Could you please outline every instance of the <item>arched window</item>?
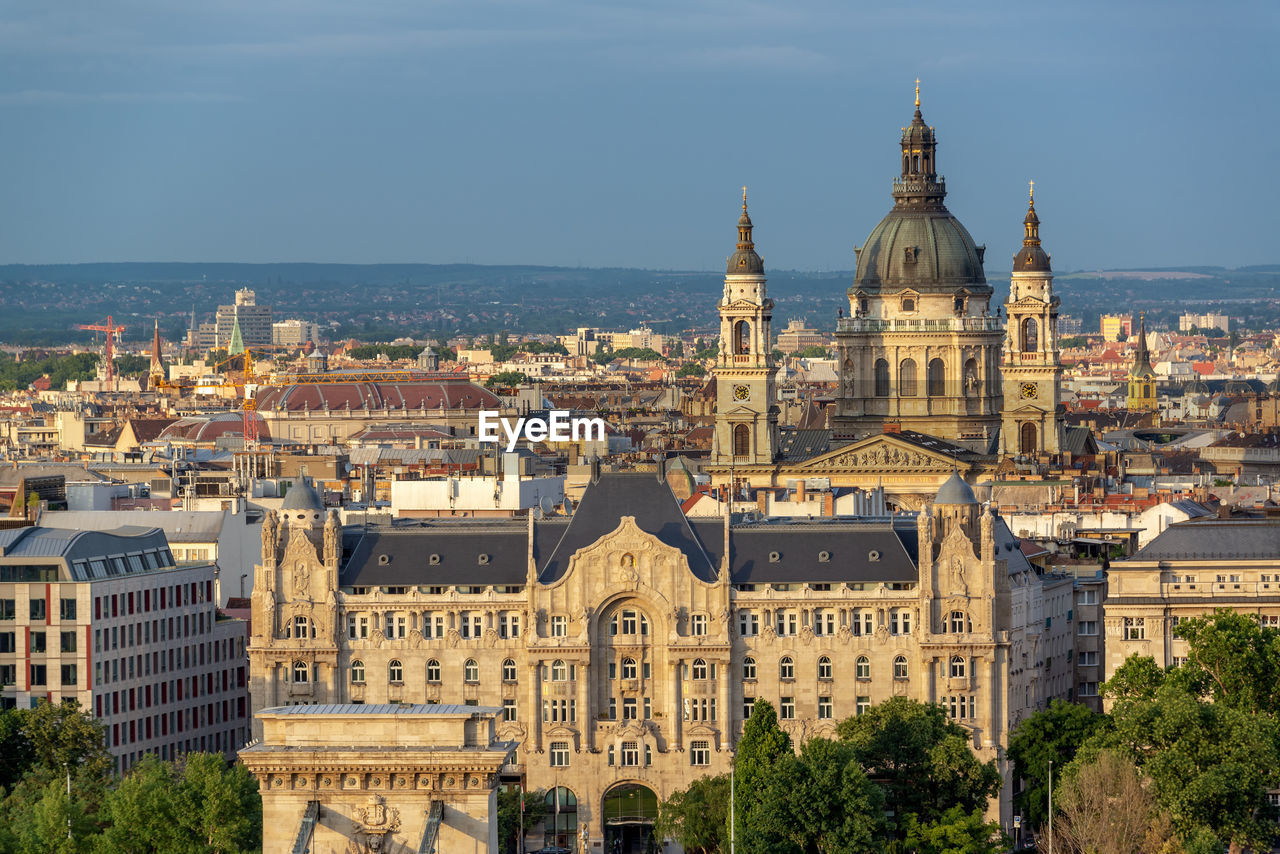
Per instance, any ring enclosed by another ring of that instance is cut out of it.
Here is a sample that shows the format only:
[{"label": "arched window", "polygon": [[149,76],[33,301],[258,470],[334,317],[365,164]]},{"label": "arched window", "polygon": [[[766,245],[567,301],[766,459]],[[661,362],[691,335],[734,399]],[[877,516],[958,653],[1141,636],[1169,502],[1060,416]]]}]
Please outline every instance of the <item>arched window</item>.
[{"label": "arched window", "polygon": [[475,659],[467,659],[464,665],[464,681],[471,683],[479,682],[479,671],[478,664]]},{"label": "arched window", "polygon": [[695,680],[706,680],[708,672],[706,661],[702,659],[695,659],[692,665],[692,678]]},{"label": "arched window", "polygon": [[900,396],[914,396],[917,394],[916,383],[916,362],[912,359],[908,358],[903,360],[900,364],[899,375],[899,392]]},{"label": "arched window", "polygon": [[505,659],[502,665],[502,678],[504,682],[513,682],[517,681],[517,670],[516,663],[511,659]]},{"label": "arched window", "polygon": [[919,155],[913,155],[912,159],[913,167],[913,172],[918,174],[919,170],[920,160]]},{"label": "arched window", "polygon": [[1019,449],[1021,454],[1032,455],[1037,452],[1037,425],[1033,422],[1024,422],[1020,428],[1020,432]]},{"label": "arched window", "polygon": [[855,675],[858,680],[869,680],[871,677],[870,664],[869,659],[865,656],[860,656],[856,659],[855,668]]},{"label": "arched window", "polygon": [[965,659],[961,656],[953,656],[950,660],[950,676],[953,678],[965,678],[967,668]]},{"label": "arched window", "polygon": [[1033,318],[1026,318],[1021,325],[1021,349],[1025,352],[1032,352],[1038,349],[1038,326],[1037,321]]},{"label": "arched window", "polygon": [[960,634],[969,630],[969,624],[964,612],[960,611],[952,611],[950,614],[950,632],[954,634]]},{"label": "arched window", "polygon": [[733,432],[733,457],[748,457],[750,454],[750,435],[748,426],[744,424],[739,424],[734,427]]},{"label": "arched window", "polygon": [[890,387],[889,364],[887,360],[883,359],[877,359],[874,368],[874,395],[877,397],[888,397],[890,393]]},{"label": "arched window", "polygon": [[426,665],[426,680],[430,683],[439,683],[441,680],[441,667],[439,661],[431,658]]},{"label": "arched window", "polygon": [[899,680],[906,680],[908,677],[908,666],[906,657],[902,655],[895,656],[893,665],[894,671],[894,679]]},{"label": "arched window", "polygon": [[[557,787],[548,792],[545,800],[544,841],[546,845],[566,848],[575,842],[578,829],[576,796],[571,790],[564,787]],[[609,750],[614,750],[611,744]]]},{"label": "arched window", "polygon": [[932,397],[943,396],[946,394],[945,387],[945,366],[943,361],[939,358],[935,358],[928,363],[927,394]]},{"label": "arched window", "polygon": [[294,616],[292,623],[292,632],[291,637],[295,639],[307,639],[314,636],[309,627],[309,619],[305,616]]},{"label": "arched window", "polygon": [[649,626],[647,618],[643,613],[633,609],[624,609],[614,614],[610,622],[610,636],[625,635],[623,636],[636,635],[647,636],[649,632]]},{"label": "arched window", "polygon": [[294,683],[306,683],[310,681],[310,667],[306,662],[300,661],[294,661],[292,665],[292,675]]},{"label": "arched window", "polygon": [[756,663],[753,657],[746,657],[743,662],[742,670],[743,680],[756,680]]},{"label": "arched window", "polygon": [[401,661],[397,659],[394,659],[389,662],[388,669],[388,677],[390,682],[395,683],[403,682],[403,667]]},{"label": "arched window", "polygon": [[818,661],[817,667],[819,679],[826,680],[832,678],[832,666],[830,658],[826,656],[821,656]]},{"label": "arched window", "polygon": [[793,679],[795,674],[794,667],[794,661],[789,655],[781,659],[779,663],[779,678],[788,680]]},{"label": "arched window", "polygon": [[966,396],[974,396],[978,394],[980,390],[980,385],[977,362],[974,358],[970,358],[965,362],[964,371],[964,392]]},{"label": "arched window", "polygon": [[738,320],[734,326],[734,354],[749,354],[751,351],[751,343],[750,339],[751,333],[750,324],[744,320]]},{"label": "arched window", "polygon": [[363,661],[357,659],[352,661],[350,667],[350,681],[354,684],[361,684],[365,682],[365,667]]},{"label": "arched window", "polygon": [[623,658],[621,670],[623,679],[637,679],[637,667],[634,658]]},{"label": "arched window", "polygon": [[562,660],[556,659],[551,666],[551,681],[560,682],[567,680],[567,668],[566,663]]}]

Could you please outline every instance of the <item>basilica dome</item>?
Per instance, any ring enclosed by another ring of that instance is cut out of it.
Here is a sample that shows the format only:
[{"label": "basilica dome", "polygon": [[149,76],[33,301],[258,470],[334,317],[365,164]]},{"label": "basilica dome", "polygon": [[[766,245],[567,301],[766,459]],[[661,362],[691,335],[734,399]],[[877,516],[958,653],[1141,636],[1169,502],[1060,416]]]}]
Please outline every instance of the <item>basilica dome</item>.
[{"label": "basilica dome", "polygon": [[910,288],[922,293],[947,293],[965,289],[972,293],[990,293],[983,270],[984,246],[978,246],[965,228],[945,207],[945,182],[936,172],[936,139],[933,129],[924,123],[917,94],[916,108],[911,124],[902,129],[901,145],[902,173],[893,183],[894,207],[874,229],[863,247],[857,249],[856,273],[852,290],[866,293],[895,292]]}]

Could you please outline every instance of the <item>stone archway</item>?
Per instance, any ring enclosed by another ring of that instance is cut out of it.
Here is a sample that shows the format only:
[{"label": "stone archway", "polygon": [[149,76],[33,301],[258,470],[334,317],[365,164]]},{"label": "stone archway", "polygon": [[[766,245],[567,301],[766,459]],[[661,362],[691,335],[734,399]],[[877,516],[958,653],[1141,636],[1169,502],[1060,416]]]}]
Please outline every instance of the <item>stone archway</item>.
[{"label": "stone archway", "polygon": [[621,783],[606,791],[602,803],[602,817],[605,847],[604,854],[648,854],[656,850],[660,841],[653,837],[653,827],[657,818],[659,801],[655,792],[647,786],[636,783]]}]

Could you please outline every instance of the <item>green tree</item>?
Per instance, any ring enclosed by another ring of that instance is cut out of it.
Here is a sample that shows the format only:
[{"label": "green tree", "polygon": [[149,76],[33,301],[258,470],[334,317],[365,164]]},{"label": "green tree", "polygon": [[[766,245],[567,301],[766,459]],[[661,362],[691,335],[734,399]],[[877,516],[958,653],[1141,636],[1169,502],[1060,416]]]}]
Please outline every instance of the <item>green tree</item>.
[{"label": "green tree", "polygon": [[745,724],[734,760],[736,799],[735,819],[737,826],[736,837],[744,842],[743,850],[749,852],[757,850],[767,852],[767,847],[763,847],[766,828],[763,824],[767,817],[763,809],[774,768],[783,757],[793,757],[793,748],[789,735],[779,726],[775,708],[764,699],[757,699]]},{"label": "green tree", "polygon": [[[1192,838],[1205,828],[1237,848],[1267,848],[1276,837],[1276,826],[1266,799],[1268,789],[1280,787],[1280,732],[1274,717],[1206,700],[1194,672],[1185,673],[1179,668],[1157,679],[1151,676],[1155,663],[1134,656],[1117,673],[1128,687],[1121,693],[1109,682],[1109,691],[1115,698],[1111,714],[1112,725],[1096,734],[1080,753],[1089,757],[1095,749],[1109,748],[1130,759],[1152,780],[1157,798],[1182,838]],[[1146,673],[1146,687],[1133,675]],[[1149,686],[1152,681],[1158,682],[1153,692]]]},{"label": "green tree", "polygon": [[800,833],[801,850],[833,854],[854,854],[879,850],[886,834],[884,798],[879,788],[869,779],[857,760],[854,749],[847,743],[815,737],[805,743],[796,762],[798,772],[790,782],[779,776],[775,789],[785,791],[791,802],[790,815]]},{"label": "green tree", "polygon": [[177,793],[180,782],[173,764],[148,756],[142,759],[105,797],[101,818],[108,823],[97,846],[99,854],[159,854],[164,851],[179,854],[192,850],[192,842],[183,826],[183,818],[180,814]]},{"label": "green tree", "polygon": [[716,854],[728,849],[728,832],[730,789],[730,779],[728,774],[696,778],[686,789],[673,792],[659,807],[659,816],[655,826],[655,835],[676,840],[688,854]]},{"label": "green tree", "polygon": [[1174,854],[1181,851],[1168,814],[1161,810],[1149,781],[1129,759],[1115,752],[1103,750],[1068,767],[1055,792],[1057,812],[1054,823],[1055,837],[1064,854],[1091,854],[1102,850],[1112,854]]},{"label": "green tree", "polygon": [[508,388],[528,384],[530,380],[527,374],[519,371],[504,371],[492,375],[486,380],[485,384],[486,388],[493,388],[497,387]]},{"label": "green tree", "polygon": [[[870,777],[878,782],[898,816],[915,815],[921,823],[938,822],[951,807],[958,806],[964,813],[985,809],[988,799],[998,791],[1002,779],[994,762],[981,763],[971,750],[969,732],[948,719],[941,705],[920,703],[903,697],[895,697],[869,709],[866,713],[841,721],[837,730],[840,737],[854,748],[854,755]],[[895,832],[901,834],[904,826],[900,823]]]},{"label": "green tree", "polygon": [[676,373],[676,377],[700,377],[705,375],[706,371],[701,365],[695,362],[683,364]]},{"label": "green tree", "polygon": [[[505,854],[513,854],[517,851],[521,824],[521,809],[522,797],[521,790],[514,786],[499,790],[497,797],[499,846]],[[546,799],[547,793],[545,789],[523,791],[523,826],[526,832],[542,821],[547,813]]]},{"label": "green tree", "polygon": [[35,750],[26,731],[26,718],[30,713],[29,709],[15,709],[0,710],[0,790],[9,791],[19,782],[35,760]]},{"label": "green tree", "polygon": [[698,350],[695,354],[695,358],[702,360],[713,359],[718,355],[719,349],[719,340],[712,340],[705,348]]},{"label": "green tree", "polygon": [[83,801],[73,795],[68,797],[64,783],[51,781],[40,788],[38,797],[15,800],[11,798],[7,811],[7,819],[12,832],[11,840],[12,850],[20,854],[77,854],[88,851],[96,830],[94,823],[87,815]]},{"label": "green tree", "polygon": [[802,358],[827,358],[830,352],[828,347],[820,345],[809,345],[790,354]]},{"label": "green tree", "polygon": [[1002,832],[998,821],[987,822],[981,809],[966,812],[958,805],[947,810],[935,822],[921,823],[915,815],[908,815],[906,825],[905,848],[915,854],[1002,854],[1008,850],[1012,840]]},{"label": "green tree", "polygon": [[676,339],[670,349],[670,357],[677,359],[683,358],[684,354],[684,345],[682,340]]},{"label": "green tree", "polygon": [[1017,797],[1017,806],[1025,822],[1035,827],[1043,827],[1048,815],[1048,776],[1050,760],[1060,773],[1074,757],[1079,747],[1105,723],[1105,718],[1082,705],[1055,699],[1047,709],[1036,712],[1021,722],[1010,736],[1008,753],[1014,764],[1014,775],[1024,781],[1024,787]]},{"label": "green tree", "polygon": [[43,700],[24,718],[23,731],[31,745],[35,766],[42,768],[51,777],[61,777],[67,768],[75,770],[78,776],[107,779],[112,765],[112,759],[105,747],[103,727],[97,720],[82,711],[77,701],[68,699],[56,704]]},{"label": "green tree", "polygon": [[1280,630],[1261,626],[1255,616],[1220,608],[1213,615],[1182,621],[1177,628],[1177,634],[1187,640],[1189,648],[1187,664],[1183,668],[1197,685],[1203,685],[1216,702],[1254,714],[1261,713],[1276,715],[1280,712]]}]

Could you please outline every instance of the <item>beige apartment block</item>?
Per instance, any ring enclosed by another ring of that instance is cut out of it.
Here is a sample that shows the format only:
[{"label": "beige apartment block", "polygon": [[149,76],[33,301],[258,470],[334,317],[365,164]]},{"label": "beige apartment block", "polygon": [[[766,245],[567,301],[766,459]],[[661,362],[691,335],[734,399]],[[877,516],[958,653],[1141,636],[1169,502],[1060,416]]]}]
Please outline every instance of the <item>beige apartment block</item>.
[{"label": "beige apartment block", "polygon": [[586,841],[597,850],[643,853],[650,841],[657,803],[701,775],[726,772],[751,704],[758,698],[772,702],[793,740],[834,734],[837,722],[897,695],[939,704],[971,734],[979,757],[998,761],[1007,783],[991,814],[1011,826],[1009,768],[1004,758],[1010,727],[1048,700],[1044,653],[1055,600],[1070,608],[1069,594],[1046,602],[1042,577],[1029,565],[1003,521],[980,505],[957,475],[922,513],[879,517],[743,522],[685,517],[661,473],[606,473],[596,468],[574,516],[518,520],[446,519],[342,529],[310,490],[295,487],[263,527],[263,560],[254,583],[250,670],[255,709],[301,704],[455,704],[498,707],[497,739],[518,744],[502,781],[552,791],[553,814],[527,837],[530,847]]},{"label": "beige apartment block", "polygon": [[1151,656],[1162,667],[1181,663],[1187,657],[1187,644],[1174,632],[1179,622],[1224,608],[1255,616],[1262,625],[1280,628],[1280,520],[1266,519],[1234,520],[1212,520],[1175,523],[1129,560],[1113,563],[1108,573],[1103,623],[1105,658],[1105,678],[1110,678],[1131,654]]}]

